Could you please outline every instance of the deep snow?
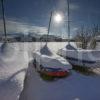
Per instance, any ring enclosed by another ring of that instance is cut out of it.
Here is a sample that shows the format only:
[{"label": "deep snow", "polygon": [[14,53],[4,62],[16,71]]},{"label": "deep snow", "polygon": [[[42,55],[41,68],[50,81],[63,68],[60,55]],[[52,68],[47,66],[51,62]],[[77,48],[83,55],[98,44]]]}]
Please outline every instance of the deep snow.
[{"label": "deep snow", "polygon": [[2,45],[1,44],[0,51],[0,100],[18,100],[21,93],[23,89],[24,82],[25,76],[28,66],[28,55],[26,51],[20,50],[19,45],[15,43],[7,43]]},{"label": "deep snow", "polygon": [[[39,73],[36,72],[32,64],[29,64],[29,67],[28,65],[29,61],[33,60],[32,55],[33,51],[40,48],[40,43],[11,43],[8,47],[9,49],[5,48],[5,53],[0,53],[0,100],[17,100],[20,95],[20,93],[21,95],[20,100],[66,100],[100,100],[100,76],[86,76],[74,71],[72,71],[72,74],[68,77],[63,79],[59,79],[55,81],[49,82],[42,80],[42,79],[39,74]],[[65,46],[67,44],[59,43],[49,43],[49,47],[55,52],[59,51],[57,50]],[[26,77],[25,84],[24,82],[26,71],[28,67],[28,70]],[[23,84],[25,86],[23,91]],[[9,50],[11,49],[12,51]],[[42,45],[44,45],[43,43]],[[10,49],[9,47],[10,45]],[[21,93],[22,92],[22,95]]]},{"label": "deep snow", "polygon": [[72,74],[68,77],[63,79],[59,79],[55,81],[50,82],[42,80],[42,78],[38,75],[40,74],[36,72],[33,65],[31,64],[33,63],[30,63],[27,75],[27,78],[25,83],[25,87],[20,99],[21,100],[100,100],[100,76],[86,76],[81,74],[74,71],[72,71]]},{"label": "deep snow", "polygon": [[[91,76],[84,75],[80,73],[76,72],[73,70],[72,69],[72,74],[68,77],[63,79],[59,79],[55,81],[50,82],[46,81],[45,81],[40,77],[39,73],[36,72],[33,65],[32,66],[32,61],[29,65],[27,76],[25,83],[24,91],[22,93],[20,100],[100,100],[100,76],[98,75],[93,75],[95,76],[89,75]],[[67,44],[59,43],[49,43],[48,46],[55,52],[57,52],[57,50],[65,46]],[[31,44],[28,46],[31,47]],[[39,43],[38,45],[40,45]]]}]

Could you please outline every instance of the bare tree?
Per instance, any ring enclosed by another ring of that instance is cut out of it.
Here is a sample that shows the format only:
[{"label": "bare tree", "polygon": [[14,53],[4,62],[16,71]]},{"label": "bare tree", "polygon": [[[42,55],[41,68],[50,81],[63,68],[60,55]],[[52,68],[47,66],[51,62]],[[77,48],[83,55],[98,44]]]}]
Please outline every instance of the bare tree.
[{"label": "bare tree", "polygon": [[94,40],[92,39],[95,37],[100,34],[99,27],[98,25],[94,25],[90,30],[90,28],[86,28],[83,26],[81,26],[79,30],[78,30],[76,35],[75,38],[76,42],[80,42],[77,44],[80,48],[87,49],[88,43],[92,40],[93,40],[92,44],[90,45],[94,48],[96,44]]},{"label": "bare tree", "polygon": [[92,37],[90,44],[90,48],[92,49],[96,49],[95,48],[97,44],[96,40],[96,36],[100,35],[100,33],[99,26],[94,24],[93,28],[92,29],[92,33],[91,31],[92,35],[91,37]]},{"label": "bare tree", "polygon": [[88,42],[90,38],[88,31],[83,27],[85,26],[81,26],[80,30],[78,30],[76,36],[75,40],[80,43],[78,46],[84,49],[88,48],[87,47]]}]

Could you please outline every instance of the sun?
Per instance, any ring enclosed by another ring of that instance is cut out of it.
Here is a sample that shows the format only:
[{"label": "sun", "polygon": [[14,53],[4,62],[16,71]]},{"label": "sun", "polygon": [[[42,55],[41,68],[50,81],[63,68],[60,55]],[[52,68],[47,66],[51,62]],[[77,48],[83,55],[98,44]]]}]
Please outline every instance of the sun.
[{"label": "sun", "polygon": [[62,20],[62,16],[60,14],[56,14],[54,17],[54,21],[58,23],[60,23]]}]

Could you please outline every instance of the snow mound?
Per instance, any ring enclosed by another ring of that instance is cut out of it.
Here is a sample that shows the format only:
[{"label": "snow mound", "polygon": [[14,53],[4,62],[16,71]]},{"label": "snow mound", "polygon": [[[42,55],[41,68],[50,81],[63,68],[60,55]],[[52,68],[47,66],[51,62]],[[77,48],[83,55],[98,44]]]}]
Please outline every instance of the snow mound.
[{"label": "snow mound", "polygon": [[52,53],[46,44],[45,46],[43,46],[40,50],[41,55],[42,54],[51,56],[52,54]]},{"label": "snow mound", "polygon": [[1,55],[6,58],[8,58],[12,56],[12,54],[13,56],[16,51],[16,49],[13,43],[3,43],[1,46]]},{"label": "snow mound", "polygon": [[[23,50],[24,51],[16,50],[17,47],[18,49],[18,47],[17,43],[5,43],[1,46],[0,57],[0,100],[18,100],[21,93],[23,89],[23,86],[26,72],[28,65],[28,59],[27,52]],[[15,51],[16,55],[14,53]]]}]

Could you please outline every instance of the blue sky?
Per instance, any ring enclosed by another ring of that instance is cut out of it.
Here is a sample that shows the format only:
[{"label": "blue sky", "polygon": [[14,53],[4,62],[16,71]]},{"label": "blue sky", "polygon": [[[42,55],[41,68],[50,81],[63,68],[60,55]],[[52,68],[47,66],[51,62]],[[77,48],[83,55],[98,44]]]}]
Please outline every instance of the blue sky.
[{"label": "blue sky", "polygon": [[[62,12],[65,17],[64,17],[66,20],[67,6],[67,1],[65,0],[5,0],[5,10],[6,20],[9,25],[9,26],[7,25],[8,31],[10,30],[11,31],[13,30],[14,31],[20,32],[20,30],[26,33],[31,31],[34,32],[34,31],[40,33],[46,33],[46,32],[48,25],[50,14],[50,12],[55,10],[59,12],[59,11]],[[71,24],[71,34],[75,34],[76,30],[82,25],[84,25],[88,27],[90,27],[95,24],[100,24],[100,19],[99,21],[100,15],[100,0],[69,0],[70,2],[70,20],[72,21]],[[56,25],[53,23],[52,22],[51,33],[52,34],[56,34],[60,35],[64,34],[63,35],[67,34],[66,32],[65,23],[64,23],[60,25]],[[18,24],[20,25],[20,28],[15,28],[15,30],[11,28],[12,26],[14,29],[14,25],[15,27],[19,27]],[[33,29],[34,26],[37,30]],[[0,27],[2,28],[2,26],[0,23]],[[22,25],[22,29],[21,27]],[[10,29],[8,28],[10,27]],[[43,31],[42,29],[43,27]]]}]

